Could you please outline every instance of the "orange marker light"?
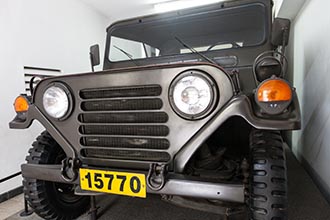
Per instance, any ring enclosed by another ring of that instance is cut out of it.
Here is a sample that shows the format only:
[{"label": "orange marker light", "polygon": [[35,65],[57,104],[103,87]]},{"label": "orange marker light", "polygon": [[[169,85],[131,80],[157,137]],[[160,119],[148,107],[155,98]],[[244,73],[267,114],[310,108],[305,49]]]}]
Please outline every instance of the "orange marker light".
[{"label": "orange marker light", "polygon": [[257,98],[259,102],[267,102],[286,101],[290,101],[292,97],[292,90],[288,83],[281,79],[271,79],[262,83],[259,87],[257,93]]},{"label": "orange marker light", "polygon": [[26,98],[22,96],[18,96],[15,100],[14,105],[15,110],[17,113],[20,112],[26,112],[28,109],[29,108],[29,104]]}]

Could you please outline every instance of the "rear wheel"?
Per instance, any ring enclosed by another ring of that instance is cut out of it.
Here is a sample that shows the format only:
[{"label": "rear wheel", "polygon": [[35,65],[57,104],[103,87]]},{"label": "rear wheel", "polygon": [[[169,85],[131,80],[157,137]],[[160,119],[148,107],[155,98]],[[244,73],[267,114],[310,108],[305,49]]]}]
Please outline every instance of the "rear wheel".
[{"label": "rear wheel", "polygon": [[273,131],[253,130],[250,135],[250,162],[251,166],[250,170],[249,209],[250,219],[255,220],[287,220],[287,182],[286,167],[285,152],[281,135],[279,131]]},{"label": "rear wheel", "polygon": [[[57,183],[34,179],[24,178],[23,182],[25,198],[27,199],[29,204],[39,216],[45,219],[75,219],[87,211],[89,204],[89,197],[80,196],[74,195],[74,185],[69,184]],[[56,141],[51,137],[49,133],[44,131],[33,144],[31,149],[29,150],[29,154],[26,158],[27,163],[32,164],[60,164],[66,155]]]}]

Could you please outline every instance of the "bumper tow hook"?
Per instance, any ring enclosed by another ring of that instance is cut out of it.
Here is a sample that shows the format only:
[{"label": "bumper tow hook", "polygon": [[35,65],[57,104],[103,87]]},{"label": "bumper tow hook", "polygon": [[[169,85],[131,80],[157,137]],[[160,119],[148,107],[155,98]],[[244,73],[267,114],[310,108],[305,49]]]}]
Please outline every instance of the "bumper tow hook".
[{"label": "bumper tow hook", "polygon": [[165,184],[165,179],[166,165],[164,164],[150,164],[150,168],[147,177],[147,183],[148,187],[154,191],[158,191],[162,189]]},{"label": "bumper tow hook", "polygon": [[68,182],[72,182],[76,180],[78,176],[78,171],[81,164],[80,160],[75,158],[74,159],[70,158],[65,158],[67,159],[62,160],[62,163],[61,174],[64,180]]}]

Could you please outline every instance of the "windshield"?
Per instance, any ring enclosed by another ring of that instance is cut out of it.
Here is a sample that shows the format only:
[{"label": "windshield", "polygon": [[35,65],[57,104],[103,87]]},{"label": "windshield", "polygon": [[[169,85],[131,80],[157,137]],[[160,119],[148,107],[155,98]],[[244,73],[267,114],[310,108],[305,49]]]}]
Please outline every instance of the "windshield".
[{"label": "windshield", "polygon": [[[183,58],[185,54],[195,53],[191,49],[207,55],[213,52],[235,48],[240,48],[262,44],[266,38],[267,22],[266,11],[264,5],[258,3],[243,6],[224,9],[218,9],[206,12],[163,19],[157,19],[146,22],[140,22],[128,25],[119,25],[118,27],[110,29],[109,60],[115,62],[131,60],[133,62],[139,59],[149,59],[159,57],[178,55],[182,55]],[[215,58],[211,56],[211,59]]]}]

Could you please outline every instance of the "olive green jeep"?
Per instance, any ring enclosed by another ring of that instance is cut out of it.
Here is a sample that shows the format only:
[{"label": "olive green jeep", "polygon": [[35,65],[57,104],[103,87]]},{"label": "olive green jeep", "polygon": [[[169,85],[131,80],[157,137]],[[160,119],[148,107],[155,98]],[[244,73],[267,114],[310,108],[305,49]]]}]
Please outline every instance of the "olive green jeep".
[{"label": "olive green jeep", "polygon": [[[272,17],[272,0],[239,0],[219,3],[201,7],[120,21],[107,28],[107,37],[103,67],[104,71],[46,78],[34,85],[33,78],[31,84],[32,96],[21,95],[14,101],[17,115],[9,126],[14,129],[26,129],[37,119],[46,129],[33,144],[26,159],[27,163],[22,165],[24,191],[26,199],[37,214],[46,219],[74,219],[87,211],[90,205],[94,208],[94,196],[106,193],[145,198],[150,194],[159,194],[163,200],[183,206],[228,216],[246,213],[250,220],[287,220],[287,173],[282,131],[300,129],[300,110],[295,90],[285,79],[287,61],[284,55],[289,36],[290,20]],[[92,68],[100,63],[98,45],[93,45],[90,54]]]}]

